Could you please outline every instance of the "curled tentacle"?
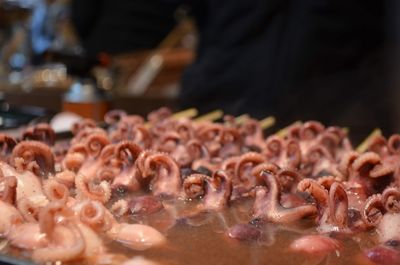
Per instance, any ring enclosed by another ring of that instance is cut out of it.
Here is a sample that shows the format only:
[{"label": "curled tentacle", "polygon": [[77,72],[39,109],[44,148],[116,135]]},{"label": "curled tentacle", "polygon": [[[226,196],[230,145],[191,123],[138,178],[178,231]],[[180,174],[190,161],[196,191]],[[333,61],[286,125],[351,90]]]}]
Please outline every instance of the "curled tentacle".
[{"label": "curled tentacle", "polygon": [[290,168],[298,168],[301,162],[302,158],[302,156],[300,146],[298,142],[294,140],[289,140],[286,144],[286,160],[287,158],[286,166]]},{"label": "curled tentacle", "polygon": [[54,178],[59,182],[65,185],[70,188],[75,185],[75,178],[76,174],[73,171],[65,170],[64,171],[58,172],[55,176]]},{"label": "curled tentacle", "polygon": [[264,172],[260,175],[262,176],[268,188],[268,192],[265,187],[261,187],[256,190],[256,198],[253,209],[255,217],[265,219],[268,221],[276,223],[291,223],[308,216],[316,214],[316,210],[315,206],[311,205],[304,205],[292,208],[284,208],[280,203],[280,197],[281,195],[279,183],[276,179],[275,176],[268,172]]},{"label": "curled tentacle", "polygon": [[11,161],[15,161],[15,158],[24,158],[24,164],[29,165],[30,162],[34,162],[37,164],[37,168],[34,170],[36,174],[45,175],[49,174],[54,172],[54,157],[51,150],[47,145],[37,141],[22,141],[16,145],[12,152]]},{"label": "curled tentacle", "polygon": [[53,129],[49,124],[45,123],[40,123],[36,125],[30,128],[29,128],[23,132],[22,137],[23,140],[34,140],[38,141],[43,142],[51,146],[54,145],[56,139],[56,135]]},{"label": "curled tentacle", "polygon": [[48,179],[50,180],[46,180],[43,186],[43,190],[45,195],[51,201],[55,201],[66,204],[65,203],[67,202],[69,196],[69,192],[68,187],[54,179]]},{"label": "curled tentacle", "polygon": [[186,148],[192,160],[203,158],[205,159],[209,159],[210,157],[209,151],[208,150],[199,140],[195,139],[190,139],[186,144]]},{"label": "curled tentacle", "polygon": [[367,150],[381,155],[387,153],[387,141],[385,137],[381,135],[376,135],[371,139],[369,141]]},{"label": "curled tentacle", "polygon": [[193,199],[198,198],[204,195],[204,182],[207,177],[207,175],[199,174],[192,174],[185,178],[185,179],[183,183],[183,188],[185,195],[185,197],[189,199]]},{"label": "curled tentacle", "polygon": [[300,182],[299,182],[297,187],[299,191],[304,192],[306,192],[313,196],[317,203],[318,208],[319,206],[320,211],[322,211],[328,207],[328,203],[329,195],[328,190],[320,184],[315,180],[308,178],[304,179]]},{"label": "curled tentacle", "polygon": [[143,151],[142,148],[133,142],[129,141],[124,141],[120,143],[115,147],[116,158],[123,162],[126,165],[133,165],[136,160],[139,156],[142,151]]},{"label": "curled tentacle", "polygon": [[108,202],[111,197],[111,191],[110,184],[106,181],[100,181],[100,183],[96,184],[94,179],[88,179],[82,174],[78,174],[75,178],[75,184],[77,189],[80,193],[80,194],[89,199],[99,201],[103,203],[104,203]]},{"label": "curled tentacle", "polygon": [[335,154],[336,148],[338,147],[341,141],[341,139],[339,135],[333,132],[327,130],[321,134],[318,139],[319,144],[323,146],[328,150],[333,157]]},{"label": "curled tentacle", "polygon": [[330,188],[329,193],[329,207],[331,222],[337,226],[341,228],[346,228],[348,225],[348,197],[345,190],[344,186],[340,183],[338,182],[334,182]]},{"label": "curled tentacle", "polygon": [[258,153],[254,152],[248,152],[250,153],[243,154],[237,162],[235,168],[235,176],[241,181],[249,181],[243,175],[244,167],[249,164],[252,164],[253,167],[264,162],[265,162],[265,157],[262,155]]},{"label": "curled tentacle", "polygon": [[1,160],[6,161],[11,153],[13,149],[17,144],[17,142],[14,138],[2,133],[0,133],[0,156]]},{"label": "curled tentacle", "polygon": [[395,213],[400,213],[400,192],[399,188],[393,187],[389,187],[384,190],[382,194],[382,202],[385,208],[388,212]]},{"label": "curled tentacle", "polygon": [[71,132],[75,135],[76,135],[80,132],[88,128],[93,129],[97,127],[97,125],[95,121],[90,119],[83,119],[72,125]]},{"label": "curled tentacle", "polygon": [[273,136],[268,137],[268,138],[266,141],[266,154],[268,158],[277,157],[279,157],[284,147],[284,141],[282,138],[273,135]]},{"label": "curled tentacle", "polygon": [[364,209],[362,212],[362,217],[365,223],[371,226],[377,226],[382,218],[384,214],[386,211],[385,207],[382,201],[382,197],[380,194],[376,194],[371,196],[367,199]]},{"label": "curled tentacle", "polygon": [[324,131],[325,128],[324,127],[320,122],[314,121],[309,121],[305,123],[304,123],[301,128],[299,132],[300,139],[305,140],[311,140],[316,138],[320,133]]},{"label": "curled tentacle", "polygon": [[164,120],[168,118],[172,115],[172,111],[168,108],[166,107],[162,107],[158,109],[151,112],[147,115],[147,118],[149,122],[154,123]]},{"label": "curled tentacle", "polygon": [[280,184],[281,190],[287,192],[294,191],[298,182],[300,182],[302,179],[301,175],[297,172],[292,170],[285,169],[281,169],[275,175],[277,179]]},{"label": "curled tentacle", "polygon": [[251,174],[254,176],[259,177],[260,175],[263,171],[270,172],[273,174],[277,174],[280,168],[275,164],[266,162],[258,165],[253,168]]},{"label": "curled tentacle", "polygon": [[125,111],[117,109],[109,111],[105,114],[104,119],[105,122],[110,125],[114,125],[118,124],[118,123],[123,117],[127,116],[127,113]]},{"label": "curled tentacle", "polygon": [[394,134],[389,138],[388,143],[387,145],[390,153],[395,155],[399,155],[400,153],[400,134]]},{"label": "curled tentacle", "polygon": [[100,202],[96,201],[87,200],[87,201],[82,202],[79,206],[78,214],[80,221],[97,231],[105,231],[111,228],[111,224],[112,223],[107,220],[106,211],[104,207]]},{"label": "curled tentacle", "polygon": [[349,169],[351,169],[351,166],[354,162],[359,156],[359,153],[358,153],[354,151],[348,151],[350,152],[346,152],[341,159],[338,166],[338,170],[346,177],[350,176],[349,175]]},{"label": "curled tentacle", "polygon": [[389,164],[382,163],[384,164],[376,164],[369,173],[369,176],[372,178],[380,178],[386,176],[395,172],[398,165],[394,164]]},{"label": "curled tentacle", "polygon": [[128,213],[129,208],[128,206],[128,202],[122,198],[114,203],[113,204],[110,209],[113,214],[118,217],[123,216]]},{"label": "curled tentacle", "polygon": [[150,155],[146,158],[144,168],[144,172],[142,172],[143,177],[146,178],[150,176],[154,177],[150,187],[155,195],[163,195],[170,196],[174,197],[178,195],[181,187],[181,180],[179,167],[177,164],[169,155],[161,153],[157,153]]},{"label": "curled tentacle", "polygon": [[328,190],[329,190],[333,183],[336,183],[334,182],[338,181],[336,177],[332,176],[324,176],[319,178],[318,177],[317,182],[320,184]]},{"label": "curled tentacle", "polygon": [[71,153],[66,155],[62,162],[63,168],[63,169],[67,170],[71,172],[78,172],[79,170],[82,166],[86,159],[86,157],[84,154],[76,152],[77,153]]},{"label": "curled tentacle", "polygon": [[110,144],[110,142],[107,136],[107,135],[101,133],[97,133],[95,134],[91,134],[86,140],[85,144],[88,154],[93,157],[97,157],[101,152],[103,148],[109,144]]},{"label": "curled tentacle", "polygon": [[203,202],[204,209],[209,210],[220,210],[228,204],[231,195],[232,189],[232,184],[226,172],[219,170],[214,173],[212,177],[206,176],[205,181],[205,192]]},{"label": "curled tentacle", "polygon": [[371,152],[367,152],[363,154],[362,154],[356,159],[354,161],[352,165],[352,168],[357,171],[360,171],[366,168],[367,169],[371,169],[367,166],[378,164],[381,160],[379,155],[375,153]]}]

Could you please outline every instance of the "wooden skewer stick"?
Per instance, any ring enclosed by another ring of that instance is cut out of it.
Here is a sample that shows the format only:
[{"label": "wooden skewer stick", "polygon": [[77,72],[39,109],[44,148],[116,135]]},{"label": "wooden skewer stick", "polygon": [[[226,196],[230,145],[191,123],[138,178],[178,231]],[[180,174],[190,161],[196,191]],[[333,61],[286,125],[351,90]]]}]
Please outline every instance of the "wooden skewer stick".
[{"label": "wooden skewer stick", "polygon": [[276,120],[274,116],[270,116],[265,118],[261,120],[260,121],[260,127],[264,130],[265,130],[273,126],[276,122]]},{"label": "wooden skewer stick", "polygon": [[247,114],[243,114],[235,118],[235,123],[238,124],[243,124],[246,120],[250,118],[251,117]]},{"label": "wooden skewer stick", "polygon": [[172,116],[173,120],[174,119],[190,118],[189,119],[193,118],[198,115],[198,110],[194,108],[190,108],[179,112],[174,113]]},{"label": "wooden skewer stick", "polygon": [[289,128],[296,125],[301,125],[302,123],[302,121],[297,121],[284,128],[279,130],[276,134],[278,137],[284,138],[287,134]]},{"label": "wooden skewer stick", "polygon": [[223,116],[223,111],[218,109],[203,115],[194,119],[194,121],[198,122],[209,121],[215,121],[222,118]]},{"label": "wooden skewer stick", "polygon": [[356,149],[356,151],[362,153],[366,151],[371,141],[374,137],[382,135],[382,131],[378,128],[377,128],[373,130],[367,137]]},{"label": "wooden skewer stick", "polygon": [[[198,110],[194,108],[190,108],[179,112],[177,112],[171,115],[171,118],[176,120],[184,118],[189,118],[189,119],[194,117],[197,116],[198,112]],[[151,126],[152,125],[148,122],[146,122],[145,125],[146,128],[150,128]]]}]

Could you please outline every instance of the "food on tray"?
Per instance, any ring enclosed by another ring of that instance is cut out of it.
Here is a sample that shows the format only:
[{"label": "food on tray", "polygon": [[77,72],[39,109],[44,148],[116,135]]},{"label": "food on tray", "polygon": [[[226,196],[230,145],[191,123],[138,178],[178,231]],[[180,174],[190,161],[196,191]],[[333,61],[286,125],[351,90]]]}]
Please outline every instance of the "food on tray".
[{"label": "food on tray", "polygon": [[77,264],[309,264],[400,264],[400,135],[393,135],[387,138],[377,134],[369,139],[363,152],[356,151],[348,139],[346,130],[338,127],[326,127],[317,121],[297,122],[277,134],[264,137],[260,122],[245,116],[239,120],[227,116],[224,123],[174,117],[170,110],[163,108],[149,114],[147,119],[118,110],[111,111],[105,117],[108,129],[99,128],[94,121],[83,119],[72,127],[73,138],[67,141],[57,141],[51,126],[40,124],[27,128],[17,139],[1,134],[2,150],[0,160],[0,233],[3,239],[2,253],[31,259],[37,263],[58,262]]}]

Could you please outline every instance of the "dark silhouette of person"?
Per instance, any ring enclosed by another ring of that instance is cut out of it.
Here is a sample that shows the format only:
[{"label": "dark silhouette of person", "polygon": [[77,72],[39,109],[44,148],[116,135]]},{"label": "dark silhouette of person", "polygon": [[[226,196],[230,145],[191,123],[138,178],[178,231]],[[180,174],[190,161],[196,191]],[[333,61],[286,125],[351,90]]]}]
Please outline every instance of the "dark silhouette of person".
[{"label": "dark silhouette of person", "polygon": [[168,0],[174,4],[183,3],[189,5],[198,29],[199,37],[196,60],[186,71],[183,78],[180,102],[182,108],[196,107],[205,112],[221,108],[229,114],[237,115],[248,113],[258,118],[273,114],[277,116],[282,125],[297,120],[317,119],[330,124],[335,123],[349,126],[353,129],[371,129],[378,126],[391,131],[393,118],[390,97],[390,56],[393,52],[390,48],[392,39],[388,38],[395,14],[387,5],[395,1],[355,0],[199,0]]}]

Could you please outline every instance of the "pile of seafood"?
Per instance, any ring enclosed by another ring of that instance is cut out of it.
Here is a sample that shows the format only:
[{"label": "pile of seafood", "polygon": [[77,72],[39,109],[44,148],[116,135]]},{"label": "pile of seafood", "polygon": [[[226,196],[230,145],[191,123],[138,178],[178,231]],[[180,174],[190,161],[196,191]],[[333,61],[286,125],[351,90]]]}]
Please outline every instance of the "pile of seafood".
[{"label": "pile of seafood", "polygon": [[[265,239],[265,226],[295,227],[300,224],[311,231],[293,240],[286,248],[293,253],[300,253],[320,262],[333,253],[339,255],[343,248],[343,240],[357,240],[359,234],[367,232],[373,235],[371,240],[351,262],[355,264],[400,264],[400,134],[386,138],[380,135],[370,138],[364,152],[354,150],[344,129],[337,127],[327,127],[316,121],[292,124],[282,133],[265,137],[258,121],[250,118],[240,122],[231,117],[225,117],[224,122],[197,121],[183,118],[176,119],[168,109],[162,108],[149,114],[147,119],[114,109],[105,116],[106,129],[101,128],[93,120],[83,119],[71,128],[73,137],[67,141],[57,141],[55,133],[47,123],[28,127],[17,139],[1,133],[0,176],[0,234],[3,240],[0,252],[30,259],[37,263],[58,262],[96,264],[163,264],[136,253],[168,248],[169,230],[180,225],[201,226],[203,213],[216,214],[244,202],[249,206],[241,209],[245,218],[227,227],[221,236],[245,244],[257,244]],[[113,252],[112,247],[115,243],[135,252],[134,257]],[[156,213],[158,218],[148,218]]]}]

